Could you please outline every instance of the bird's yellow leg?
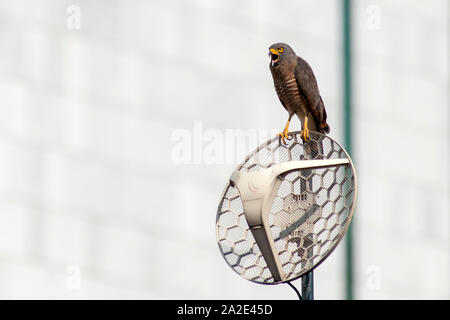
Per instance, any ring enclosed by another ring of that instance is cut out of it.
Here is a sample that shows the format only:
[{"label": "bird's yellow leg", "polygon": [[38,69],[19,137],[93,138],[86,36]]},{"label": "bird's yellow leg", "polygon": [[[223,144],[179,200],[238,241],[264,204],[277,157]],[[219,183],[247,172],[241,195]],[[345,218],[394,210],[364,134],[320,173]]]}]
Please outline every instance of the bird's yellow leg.
[{"label": "bird's yellow leg", "polygon": [[300,135],[304,142],[306,142],[309,138],[308,122],[308,118],[309,117],[305,116],[302,132],[301,130]]},{"label": "bird's yellow leg", "polygon": [[284,132],[279,133],[278,136],[280,136],[283,141],[284,144],[286,144],[285,138],[286,139],[287,139],[289,134],[289,130],[288,130],[290,123],[290,119],[288,119],[285,127],[283,131]]}]

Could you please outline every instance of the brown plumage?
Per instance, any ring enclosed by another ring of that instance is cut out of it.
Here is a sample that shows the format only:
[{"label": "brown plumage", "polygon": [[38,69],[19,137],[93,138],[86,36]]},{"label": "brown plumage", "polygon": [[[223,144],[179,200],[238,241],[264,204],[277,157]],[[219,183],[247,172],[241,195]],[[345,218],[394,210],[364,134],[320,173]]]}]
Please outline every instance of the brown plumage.
[{"label": "brown plumage", "polygon": [[283,139],[287,137],[289,124],[292,117],[295,113],[299,118],[302,125],[302,138],[306,141],[309,136],[308,130],[318,131],[322,133],[329,133],[330,129],[326,121],[327,116],[324,104],[320,95],[316,79],[312,70],[308,63],[304,60],[296,55],[292,48],[286,44],[282,43],[278,43],[272,45],[269,49],[269,53],[271,60],[269,67],[272,74],[276,91],[281,102],[290,115],[284,131],[280,135]]}]

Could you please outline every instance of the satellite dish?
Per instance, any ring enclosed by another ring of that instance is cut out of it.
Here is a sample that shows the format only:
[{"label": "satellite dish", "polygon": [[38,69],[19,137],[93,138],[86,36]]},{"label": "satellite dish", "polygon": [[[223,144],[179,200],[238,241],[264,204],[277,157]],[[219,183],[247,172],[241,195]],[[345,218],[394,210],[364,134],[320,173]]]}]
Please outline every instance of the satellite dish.
[{"label": "satellite dish", "polygon": [[218,207],[216,222],[216,233],[219,249],[226,262],[234,271],[247,280],[263,284],[277,284],[291,281],[303,276],[323,262],[335,249],[343,237],[352,219],[357,195],[357,185],[355,169],[348,154],[336,141],[321,133],[310,131],[310,138],[304,143],[300,136],[300,132],[292,132],[289,140],[283,145],[277,137],[264,143],[246,157],[233,173],[227,183]]}]

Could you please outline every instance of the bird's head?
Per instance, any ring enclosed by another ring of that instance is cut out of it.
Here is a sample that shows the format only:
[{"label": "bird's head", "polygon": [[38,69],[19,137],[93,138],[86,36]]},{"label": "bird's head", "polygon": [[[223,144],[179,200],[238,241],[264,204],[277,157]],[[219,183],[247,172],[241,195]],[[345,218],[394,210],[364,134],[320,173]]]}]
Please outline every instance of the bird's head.
[{"label": "bird's head", "polygon": [[285,61],[291,60],[296,58],[296,55],[292,48],[288,45],[283,43],[278,43],[271,45],[269,48],[269,56],[271,60],[271,65],[272,67],[276,67],[281,63]]}]

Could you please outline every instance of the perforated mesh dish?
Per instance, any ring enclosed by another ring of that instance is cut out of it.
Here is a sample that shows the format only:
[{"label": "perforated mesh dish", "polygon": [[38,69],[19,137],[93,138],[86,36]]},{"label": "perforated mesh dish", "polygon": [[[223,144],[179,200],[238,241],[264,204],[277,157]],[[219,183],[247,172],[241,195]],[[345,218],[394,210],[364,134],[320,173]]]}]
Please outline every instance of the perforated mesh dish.
[{"label": "perforated mesh dish", "polygon": [[281,281],[275,280],[249,227],[244,211],[239,189],[230,179],[226,186],[218,210],[216,220],[216,232],[219,248],[225,260],[232,269],[247,280],[267,284],[289,281],[300,277],[321,263],[336,247],[345,233],[352,218],[356,197],[356,179],[354,169],[349,156],[339,144],[327,136],[316,132],[310,132],[310,138],[304,144],[299,132],[293,132],[284,145],[278,138],[274,138],[261,145],[245,159],[237,168],[237,172],[258,172],[280,163],[298,160],[349,159],[347,164],[321,168],[293,170],[278,176],[282,181],[271,206],[268,218],[272,238],[285,276]]}]

